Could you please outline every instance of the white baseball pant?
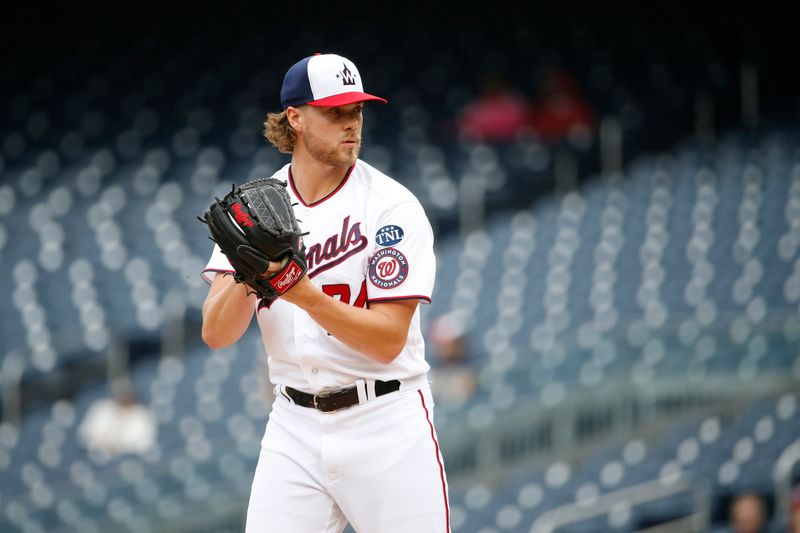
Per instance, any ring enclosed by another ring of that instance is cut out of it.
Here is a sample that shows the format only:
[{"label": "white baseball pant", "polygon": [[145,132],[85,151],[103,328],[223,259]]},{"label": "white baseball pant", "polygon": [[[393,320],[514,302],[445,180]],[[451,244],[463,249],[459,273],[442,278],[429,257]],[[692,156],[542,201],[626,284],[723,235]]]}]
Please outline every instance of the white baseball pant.
[{"label": "white baseball pant", "polygon": [[425,385],[421,388],[402,389],[361,404],[330,413],[296,405],[276,387],[276,398],[268,421],[252,486],[247,515],[246,532],[338,533],[343,530],[348,521],[358,533],[446,533],[450,532],[446,477],[433,421],[433,402],[429,387]]}]

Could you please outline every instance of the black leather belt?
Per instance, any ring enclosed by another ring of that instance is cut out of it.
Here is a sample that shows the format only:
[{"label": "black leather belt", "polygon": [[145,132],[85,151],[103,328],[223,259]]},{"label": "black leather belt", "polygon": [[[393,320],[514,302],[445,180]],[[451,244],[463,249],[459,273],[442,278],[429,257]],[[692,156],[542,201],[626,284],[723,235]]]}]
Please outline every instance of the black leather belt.
[{"label": "black leather belt", "polygon": [[[286,393],[296,404],[304,407],[315,408],[322,412],[331,412],[358,404],[359,400],[357,387],[354,385],[349,387],[325,393],[315,395],[297,390],[288,386],[283,387]],[[379,380],[375,382],[375,395],[378,397],[399,390],[400,386],[400,381],[396,380],[386,381]]]}]

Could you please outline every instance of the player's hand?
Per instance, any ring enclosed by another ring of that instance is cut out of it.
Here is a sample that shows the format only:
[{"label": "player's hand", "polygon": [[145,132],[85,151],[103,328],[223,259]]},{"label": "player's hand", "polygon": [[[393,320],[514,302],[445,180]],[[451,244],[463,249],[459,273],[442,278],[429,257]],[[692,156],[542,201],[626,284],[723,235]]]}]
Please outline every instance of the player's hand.
[{"label": "player's hand", "polygon": [[[300,280],[291,288],[280,296],[280,298],[291,303],[297,304],[308,296],[310,287],[313,291],[314,286],[304,273]],[[262,279],[269,279],[284,268],[289,260],[289,256],[285,256],[282,261],[269,261],[269,265],[267,269],[261,276]]]},{"label": "player's hand", "polygon": [[275,261],[269,261],[269,265],[266,271],[261,274],[261,279],[267,279],[277,272],[279,272],[286,264],[289,260],[289,256],[285,256],[281,262]]}]

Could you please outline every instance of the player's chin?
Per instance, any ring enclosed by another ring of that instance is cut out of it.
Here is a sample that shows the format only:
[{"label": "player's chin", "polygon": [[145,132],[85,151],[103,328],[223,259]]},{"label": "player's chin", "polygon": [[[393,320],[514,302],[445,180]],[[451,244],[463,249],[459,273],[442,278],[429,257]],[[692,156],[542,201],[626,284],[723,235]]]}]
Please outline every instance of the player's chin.
[{"label": "player's chin", "polygon": [[354,164],[358,158],[360,150],[358,145],[350,147],[349,146],[340,151],[341,160],[344,165],[350,166]]}]

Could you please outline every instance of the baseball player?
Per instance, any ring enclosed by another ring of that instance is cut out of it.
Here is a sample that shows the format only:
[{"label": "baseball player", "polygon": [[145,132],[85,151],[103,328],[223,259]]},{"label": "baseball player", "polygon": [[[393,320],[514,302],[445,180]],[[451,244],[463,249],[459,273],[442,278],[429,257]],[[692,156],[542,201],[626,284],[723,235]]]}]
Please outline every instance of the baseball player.
[{"label": "baseball player", "polygon": [[385,100],[364,92],[360,72],[349,59],[333,54],[318,54],[300,60],[286,72],[281,91],[282,112],[268,114],[264,136],[280,151],[293,154],[290,162],[272,176],[286,183],[305,242],[307,272],[277,299],[260,298],[234,278],[230,260],[216,246],[202,276],[212,284],[203,307],[203,339],[213,350],[227,346],[241,338],[255,313],[264,344],[276,397],[268,421],[251,490],[246,529],[249,533],[275,531],[298,533],[341,532],[348,522],[359,532],[446,532],[450,530],[447,482],[434,424],[418,305],[430,302],[435,272],[432,230],[423,208],[410,190],[359,159],[364,102]]}]

